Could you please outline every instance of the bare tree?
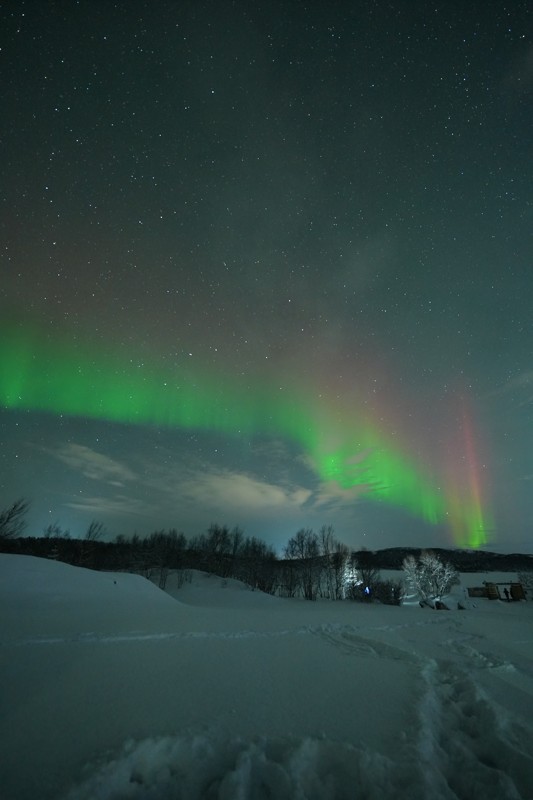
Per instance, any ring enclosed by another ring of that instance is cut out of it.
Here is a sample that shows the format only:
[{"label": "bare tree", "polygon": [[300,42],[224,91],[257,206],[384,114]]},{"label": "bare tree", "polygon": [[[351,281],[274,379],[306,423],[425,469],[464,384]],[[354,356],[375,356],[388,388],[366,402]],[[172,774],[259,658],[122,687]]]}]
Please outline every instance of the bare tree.
[{"label": "bare tree", "polygon": [[309,600],[316,600],[318,595],[322,566],[320,559],[320,553],[319,540],[317,534],[311,529],[301,529],[289,540],[284,552],[286,559],[294,561],[297,561],[300,574],[300,579],[304,597]]},{"label": "bare tree", "polygon": [[230,554],[232,559],[235,560],[238,556],[240,552],[243,545],[244,537],[244,532],[237,526],[232,529],[229,535],[230,539]]},{"label": "bare tree", "polygon": [[338,542],[334,551],[331,555],[330,568],[330,578],[332,585],[332,599],[339,600],[344,598],[344,589],[346,566],[349,556],[349,548],[342,543]]},{"label": "bare tree", "polygon": [[43,529],[43,537],[47,539],[70,539],[70,531],[67,529],[63,529],[58,522],[54,522],[56,523],[51,523]]},{"label": "bare tree", "polygon": [[275,551],[272,546],[255,537],[247,537],[242,543],[238,558],[234,563],[234,576],[246,582],[253,589],[258,589],[265,592],[272,593],[276,582],[276,567],[277,563]]},{"label": "bare tree", "polygon": [[143,540],[143,551],[145,563],[145,568],[150,569],[150,577],[152,577],[154,572],[158,573],[159,583],[159,588],[165,589],[169,573],[171,568],[181,567],[183,562],[183,554],[186,542],[184,535],[173,529],[167,532],[163,530],[155,532]]},{"label": "bare tree", "polygon": [[85,536],[85,540],[93,542],[98,541],[105,535],[106,531],[105,527],[102,523],[95,520],[92,520],[86,532]]},{"label": "bare tree", "polygon": [[372,600],[376,586],[381,582],[380,570],[374,566],[371,552],[365,549],[356,552],[352,552],[349,561],[349,575],[346,585],[346,594],[349,599],[356,600]]},{"label": "bare tree", "polygon": [[333,526],[324,526],[319,530],[319,544],[323,563],[321,592],[324,596],[334,600],[342,599],[345,574],[346,563],[349,553],[349,549],[335,538]]},{"label": "bare tree", "polygon": [[282,597],[292,598],[298,596],[300,592],[302,584],[302,577],[299,562],[288,558],[280,563],[279,570],[279,591]]},{"label": "bare tree", "polygon": [[25,516],[29,508],[29,502],[22,498],[12,502],[12,505],[0,512],[0,540],[5,540],[17,538],[21,535],[25,528],[26,524]]},{"label": "bare tree", "polygon": [[206,534],[202,534],[192,539],[190,543],[190,550],[194,555],[199,567],[223,577],[228,577],[231,570],[231,555],[234,548],[239,545],[239,535],[232,537],[227,526],[221,526],[212,522]]}]

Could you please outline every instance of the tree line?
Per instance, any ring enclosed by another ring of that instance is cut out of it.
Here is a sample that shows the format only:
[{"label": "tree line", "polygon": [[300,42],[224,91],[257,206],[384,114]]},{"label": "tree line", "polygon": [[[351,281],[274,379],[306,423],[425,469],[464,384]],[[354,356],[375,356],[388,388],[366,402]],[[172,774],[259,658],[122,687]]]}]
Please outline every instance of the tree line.
[{"label": "tree line", "polygon": [[399,603],[402,595],[401,582],[383,581],[379,569],[374,566],[370,551],[352,551],[335,537],[333,526],[323,526],[318,533],[309,528],[301,529],[290,538],[279,556],[272,546],[254,536],[248,536],[238,527],[230,528],[213,522],[206,532],[187,540],[183,533],[173,529],[156,531],[144,537],[134,534],[130,537],[119,535],[113,541],[106,540],[105,526],[93,520],[82,539],[74,538],[57,524],[49,525],[39,537],[23,536],[28,502],[19,499],[0,514],[0,551],[51,558],[75,565],[100,570],[136,572],[156,581],[164,589],[170,571],[199,570],[242,581],[254,589],[289,598],[301,597],[311,601],[322,599],[340,600],[346,598],[363,601],[378,599],[382,602]]},{"label": "tree line", "polygon": [[[170,571],[182,574],[194,569],[240,580],[251,588],[289,598],[301,597],[310,601],[322,599],[401,604],[406,586],[411,588],[423,604],[438,600],[458,581],[458,569],[464,572],[465,555],[463,551],[423,550],[415,548],[395,548],[384,551],[352,550],[336,538],[333,526],[323,526],[318,532],[304,527],[290,538],[279,556],[271,545],[256,537],[247,535],[238,527],[230,528],[213,522],[206,532],[189,539],[175,529],[155,531],[144,537],[134,534],[130,537],[120,535],[110,541],[103,523],[91,521],[83,538],[74,538],[57,524],[47,526],[40,537],[24,536],[29,503],[21,498],[0,512],[0,552],[24,554],[55,559],[74,565],[98,570],[135,572],[153,580],[164,590]],[[529,577],[533,571],[533,556],[515,556],[518,561],[511,571],[521,571]],[[402,569],[406,581],[383,579],[380,569]],[[502,569],[501,561],[496,554],[485,553],[494,569]],[[468,553],[477,564],[480,559],[480,553]]]}]

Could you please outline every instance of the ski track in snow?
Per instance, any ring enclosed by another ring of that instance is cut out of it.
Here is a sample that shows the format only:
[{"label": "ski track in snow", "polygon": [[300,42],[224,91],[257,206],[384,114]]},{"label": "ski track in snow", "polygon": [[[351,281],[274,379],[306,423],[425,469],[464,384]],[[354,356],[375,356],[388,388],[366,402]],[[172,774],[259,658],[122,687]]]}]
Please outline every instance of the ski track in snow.
[{"label": "ski track in snow", "polygon": [[424,788],[422,796],[447,800],[531,800],[533,796],[533,731],[497,710],[473,677],[476,670],[490,670],[496,672],[516,671],[514,665],[491,654],[485,654],[459,639],[464,638],[479,640],[480,636],[462,636],[447,640],[445,646],[468,662],[467,669],[448,660],[435,660],[361,636],[345,627],[337,629],[323,629],[318,632],[330,643],[347,655],[400,659],[419,666],[425,691],[418,707],[419,729],[418,740],[401,747],[406,764],[412,760],[409,753],[414,746],[418,757],[412,764]]},{"label": "ski track in snow", "polygon": [[[79,633],[71,636],[41,635],[10,640],[0,641],[0,647],[16,647],[36,645],[114,643],[124,643],[137,641],[156,642],[190,639],[247,639],[254,638],[263,639],[285,637],[293,635],[320,635],[327,631],[343,630],[356,636],[357,626],[330,623],[325,625],[315,626],[301,626],[297,628],[263,632],[247,629],[239,631],[216,631],[212,632],[200,631],[147,633],[142,631],[133,631],[115,634],[107,634],[92,632]],[[369,627],[364,627],[365,631],[391,631],[434,624],[426,621],[414,623],[405,623],[397,625]],[[334,637],[329,640],[334,643]]]},{"label": "ski track in snow", "polygon": [[199,640],[206,639],[214,640],[227,639],[248,639],[253,638],[262,639],[286,637],[293,635],[306,635],[313,632],[312,629],[304,626],[297,629],[291,629],[269,632],[259,632],[251,630],[247,630],[232,632],[171,632],[147,633],[134,631],[121,634],[101,634],[90,632],[80,634],[70,637],[46,636],[46,635],[21,639],[0,643],[2,647],[12,646],[19,647],[23,646],[67,644],[109,644],[135,642],[159,642],[195,639]]},{"label": "ski track in snow", "polygon": [[424,772],[429,796],[447,799],[475,800],[485,798],[516,800],[532,797],[533,761],[533,732],[518,722],[512,720],[492,703],[470,672],[448,662],[429,659],[422,670],[425,689],[419,708],[420,724],[419,752],[424,765]]},{"label": "ski track in snow", "polygon": [[422,690],[412,731],[399,742],[395,761],[352,745],[320,739],[268,738],[222,740],[214,734],[159,738],[127,743],[116,757],[102,765],[89,767],[89,779],[71,790],[64,800],[107,800],[180,798],[184,800],[249,798],[285,800],[335,798],[394,798],[400,800],[527,800],[533,798],[533,731],[507,716],[490,701],[474,676],[478,670],[513,671],[515,666],[475,647],[484,638],[457,633],[445,642],[447,657],[439,660],[362,635],[356,626],[330,624],[267,632],[256,631],[146,634],[138,632],[109,636],[90,633],[71,638],[43,637],[21,640],[16,645],[51,645],[64,642],[89,643],[157,642],[190,639],[258,639],[313,635],[339,650],[347,657],[402,660],[411,665],[420,676]]}]

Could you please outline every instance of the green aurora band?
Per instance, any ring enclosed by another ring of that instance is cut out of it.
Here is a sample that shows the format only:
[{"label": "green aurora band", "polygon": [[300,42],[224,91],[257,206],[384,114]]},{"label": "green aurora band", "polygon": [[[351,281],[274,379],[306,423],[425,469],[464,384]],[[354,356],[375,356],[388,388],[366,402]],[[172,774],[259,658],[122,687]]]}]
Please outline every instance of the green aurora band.
[{"label": "green aurora band", "polygon": [[192,371],[189,363],[168,372],[107,354],[80,345],[53,342],[35,330],[6,326],[0,340],[0,404],[9,409],[19,409],[93,418],[120,423],[212,431],[233,436],[282,436],[298,444],[309,455],[321,482],[335,484],[346,496],[360,497],[400,507],[431,524],[449,524],[456,546],[479,547],[486,543],[487,517],[482,513],[479,485],[475,491],[459,492],[446,496],[425,477],[423,467],[391,446],[375,426],[332,419],[323,407],[312,413],[310,400],[288,390],[274,389],[266,384],[251,389],[243,379]]}]

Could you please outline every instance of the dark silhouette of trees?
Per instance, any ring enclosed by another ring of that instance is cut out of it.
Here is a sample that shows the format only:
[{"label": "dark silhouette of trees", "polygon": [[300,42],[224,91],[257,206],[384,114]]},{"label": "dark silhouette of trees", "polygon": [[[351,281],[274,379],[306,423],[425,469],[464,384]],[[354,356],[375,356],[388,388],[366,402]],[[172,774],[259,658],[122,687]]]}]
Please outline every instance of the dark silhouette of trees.
[{"label": "dark silhouette of trees", "polygon": [[284,558],[278,565],[279,580],[278,585],[278,592],[286,597],[302,596],[309,600],[323,599],[342,600],[346,595],[346,585],[349,580],[351,558],[349,548],[335,537],[333,526],[322,526],[318,534],[310,529],[300,529],[288,542],[283,552]]},{"label": "dark silhouette of trees", "polygon": [[8,508],[0,511],[0,540],[7,540],[17,538],[21,536],[26,526],[26,515],[29,508],[29,502],[23,498],[15,500]]},{"label": "dark silhouette of trees", "polygon": [[345,589],[347,597],[352,600],[367,601],[374,599],[376,586],[381,580],[380,570],[374,565],[371,551],[363,550],[352,552],[349,561],[349,575],[347,580]]},{"label": "dark silhouette of trees", "polygon": [[50,524],[43,529],[43,534],[44,538],[51,539],[70,539],[70,533],[68,529],[64,529],[60,526],[58,522]]},{"label": "dark silhouette of trees", "polygon": [[171,569],[177,569],[183,567],[183,557],[186,545],[185,535],[174,530],[167,531],[160,531],[152,533],[143,543],[143,550],[145,565],[154,572],[158,580],[158,584],[160,588],[165,589],[168,576]]},{"label": "dark silhouette of trees", "polygon": [[274,594],[277,581],[277,559],[275,551],[272,547],[256,537],[246,537],[242,541],[233,558],[234,571],[232,576],[248,584],[251,588]]},{"label": "dark silhouette of trees", "polygon": [[316,600],[319,592],[321,575],[323,566],[319,558],[320,554],[319,538],[312,529],[300,529],[288,542],[284,550],[285,559],[297,565],[297,569],[293,576],[306,600]]},{"label": "dark silhouette of trees", "polygon": [[321,526],[318,537],[322,565],[320,590],[321,596],[333,600],[343,599],[346,568],[346,563],[349,556],[349,548],[337,540],[332,526]]},{"label": "dark silhouette of trees", "polygon": [[222,577],[229,577],[231,570],[231,554],[237,549],[241,533],[239,529],[235,529],[231,533],[228,527],[212,523],[206,533],[192,539],[189,546],[191,554],[195,554],[195,559],[198,563],[198,568],[210,572],[218,574]]},{"label": "dark silhouette of trees", "polygon": [[21,498],[0,513],[0,552],[34,555],[93,569],[136,572],[156,582],[164,589],[171,570],[189,577],[193,569],[214,573],[224,578],[235,578],[258,590],[287,597],[301,597],[313,601],[318,599],[370,601],[400,605],[404,594],[403,581],[381,579],[380,569],[398,568],[398,558],[402,557],[405,572],[411,577],[422,601],[438,599],[455,579],[457,565],[461,563],[461,571],[469,571],[484,564],[484,571],[519,571],[530,576],[533,572],[533,556],[521,554],[501,555],[493,553],[434,550],[429,553],[416,548],[395,548],[374,552],[365,549],[353,552],[335,538],[333,526],[323,526],[318,533],[304,527],[290,538],[280,558],[273,547],[259,538],[246,536],[240,528],[212,523],[206,532],[189,540],[175,529],[155,531],[143,537],[136,533],[129,537],[121,535],[110,541],[102,523],[92,520],[83,539],[74,538],[56,522],[48,525],[38,537],[23,536],[29,503]]},{"label": "dark silhouette of trees", "polygon": [[106,531],[105,526],[100,522],[96,520],[92,520],[87,529],[85,536],[85,540],[93,542],[98,541],[104,538]]}]

